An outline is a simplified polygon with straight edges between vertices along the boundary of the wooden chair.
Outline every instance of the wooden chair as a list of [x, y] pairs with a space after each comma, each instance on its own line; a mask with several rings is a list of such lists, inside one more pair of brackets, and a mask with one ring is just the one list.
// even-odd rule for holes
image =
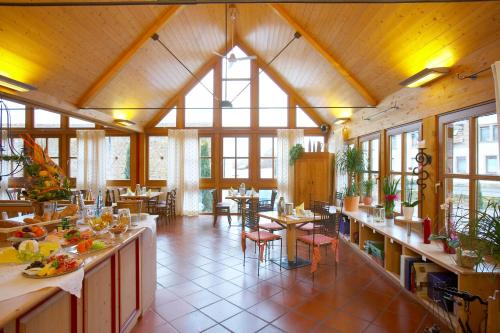
[[258, 208], [259, 212], [266, 211], [273, 211], [275, 206], [275, 202], [277, 195], [277, 190], [272, 190], [271, 197], [271, 199], [269, 200], [260, 200], [259, 202], [259, 206]]
[[[265, 257], [266, 249], [267, 244], [271, 245], [274, 241], [279, 240], [280, 242], [280, 271], [281, 269], [282, 247], [282, 237], [262, 229], [259, 223], [260, 219], [258, 215], [258, 205], [250, 203], [247, 208], [246, 204], [242, 209], [243, 223], [242, 244], [242, 248], [244, 256], [244, 260], [243, 265], [245, 265], [246, 259], [246, 239], [249, 239], [254, 242], [255, 246], [259, 248], [257, 260], [264, 261]], [[260, 264], [258, 264], [257, 269], [258, 277], [260, 274]]]
[[147, 199], [146, 205], [147, 203], [147, 210], [149, 214], [156, 214], [158, 209], [159, 200], [159, 196], [156, 196], [152, 198], [148, 200]]
[[156, 214], [158, 214], [160, 218], [164, 218], [168, 223], [172, 217], [171, 206], [169, 203], [172, 199], [171, 198], [172, 193], [167, 191], [166, 196], [166, 201], [157, 203], [155, 208]]
[[229, 225], [231, 225], [232, 219], [231, 221], [230, 209], [230, 205], [222, 202], [218, 202], [218, 195], [217, 190], [213, 190], [211, 191], [212, 197], [212, 201], [213, 199], [212, 206], [214, 219], [213, 220], [213, 226], [215, 227], [217, 222], [218, 216], [221, 215], [226, 215], [228, 220]]
[[138, 214], [142, 212], [142, 205], [143, 201], [141, 200], [121, 200], [117, 202], [117, 209], [128, 208], [129, 208], [131, 214]]
[[176, 193], [177, 189], [175, 188], [170, 191], [171, 194], [170, 199], [171, 200], [167, 200], [167, 203], [169, 206], [170, 213], [173, 218], [175, 218], [176, 214]]
[[[315, 216], [321, 214], [324, 206], [328, 206], [328, 203], [319, 201], [312, 201], [310, 204], [311, 210], [314, 214]], [[312, 232], [314, 228], [318, 228], [321, 226], [318, 224], [314, 223], [310, 222], [312, 223], [308, 223], [298, 226], [298, 229], [302, 231], [306, 231], [308, 233]]]
[[20, 188], [10, 188], [5, 190], [10, 200], [20, 200], [22, 195], [22, 189]]

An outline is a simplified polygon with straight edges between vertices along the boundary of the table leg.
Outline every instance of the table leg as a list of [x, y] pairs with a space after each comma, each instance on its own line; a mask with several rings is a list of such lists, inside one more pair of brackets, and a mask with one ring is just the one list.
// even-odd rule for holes
[[311, 261], [298, 257], [295, 250], [296, 238], [296, 224], [287, 224], [287, 235], [286, 233], [287, 241], [286, 240], [287, 248], [287, 257], [282, 258], [280, 264], [282, 268], [288, 269], [292, 269], [302, 267], [310, 265]]

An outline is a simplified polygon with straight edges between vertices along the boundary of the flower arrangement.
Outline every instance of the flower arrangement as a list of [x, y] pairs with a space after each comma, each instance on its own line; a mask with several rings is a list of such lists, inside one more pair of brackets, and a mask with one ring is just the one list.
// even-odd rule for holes
[[28, 198], [34, 201], [39, 202], [54, 200], [68, 199], [71, 195], [70, 186], [70, 181], [65, 175], [63, 171], [48, 155], [48, 151], [37, 144], [33, 138], [29, 135], [22, 135], [26, 148], [23, 153], [17, 156], [3, 156], [2, 160], [20, 161], [23, 165], [28, 177], [26, 185], [26, 194]]
[[385, 200], [384, 204], [386, 219], [390, 219], [394, 218], [395, 201], [398, 200], [398, 186], [401, 179], [392, 179], [384, 178], [383, 190], [385, 195]]
[[[443, 248], [446, 253], [453, 254], [457, 251], [454, 250], [458, 247], [459, 242], [457, 234], [457, 226], [462, 224], [458, 221], [453, 219], [452, 213], [453, 207], [453, 200], [451, 197], [447, 197], [444, 203], [439, 206], [444, 212], [445, 221], [444, 226], [439, 232], [438, 234], [432, 234], [429, 238], [432, 240], [441, 240], [443, 243]], [[464, 220], [466, 216], [462, 216], [460, 220]], [[458, 210], [459, 205], [457, 205]]]

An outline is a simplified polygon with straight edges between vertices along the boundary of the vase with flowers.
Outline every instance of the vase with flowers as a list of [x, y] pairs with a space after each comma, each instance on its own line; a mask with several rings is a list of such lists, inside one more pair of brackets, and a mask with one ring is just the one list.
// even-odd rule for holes
[[448, 197], [443, 204], [440, 205], [440, 207], [444, 212], [445, 221], [444, 226], [437, 234], [432, 234], [428, 239], [435, 240], [440, 240], [443, 245], [443, 252], [450, 254], [456, 254], [456, 249], [459, 245], [459, 239], [457, 234], [456, 225], [456, 220], [455, 222], [452, 215], [453, 203], [453, 199], [450, 197]]
[[394, 215], [395, 203], [398, 198], [398, 186], [401, 179], [391, 179], [385, 178], [384, 180], [383, 189], [385, 197], [384, 206], [386, 219], [393, 219]]
[[412, 220], [415, 206], [417, 206], [419, 202], [419, 200], [414, 200], [413, 195], [413, 188], [414, 182], [412, 176], [407, 193], [406, 200], [402, 202], [403, 210], [403, 215], [406, 221], [407, 220]]

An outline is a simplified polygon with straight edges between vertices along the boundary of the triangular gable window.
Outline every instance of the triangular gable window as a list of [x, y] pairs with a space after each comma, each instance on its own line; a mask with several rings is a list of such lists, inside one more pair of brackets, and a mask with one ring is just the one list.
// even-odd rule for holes
[[305, 113], [303, 109], [298, 106], [296, 106], [296, 126], [300, 128], [307, 127], [318, 127], [318, 125], [310, 118], [308, 114]]
[[177, 110], [176, 107], [173, 107], [163, 118], [156, 126], [157, 127], [176, 127]]

